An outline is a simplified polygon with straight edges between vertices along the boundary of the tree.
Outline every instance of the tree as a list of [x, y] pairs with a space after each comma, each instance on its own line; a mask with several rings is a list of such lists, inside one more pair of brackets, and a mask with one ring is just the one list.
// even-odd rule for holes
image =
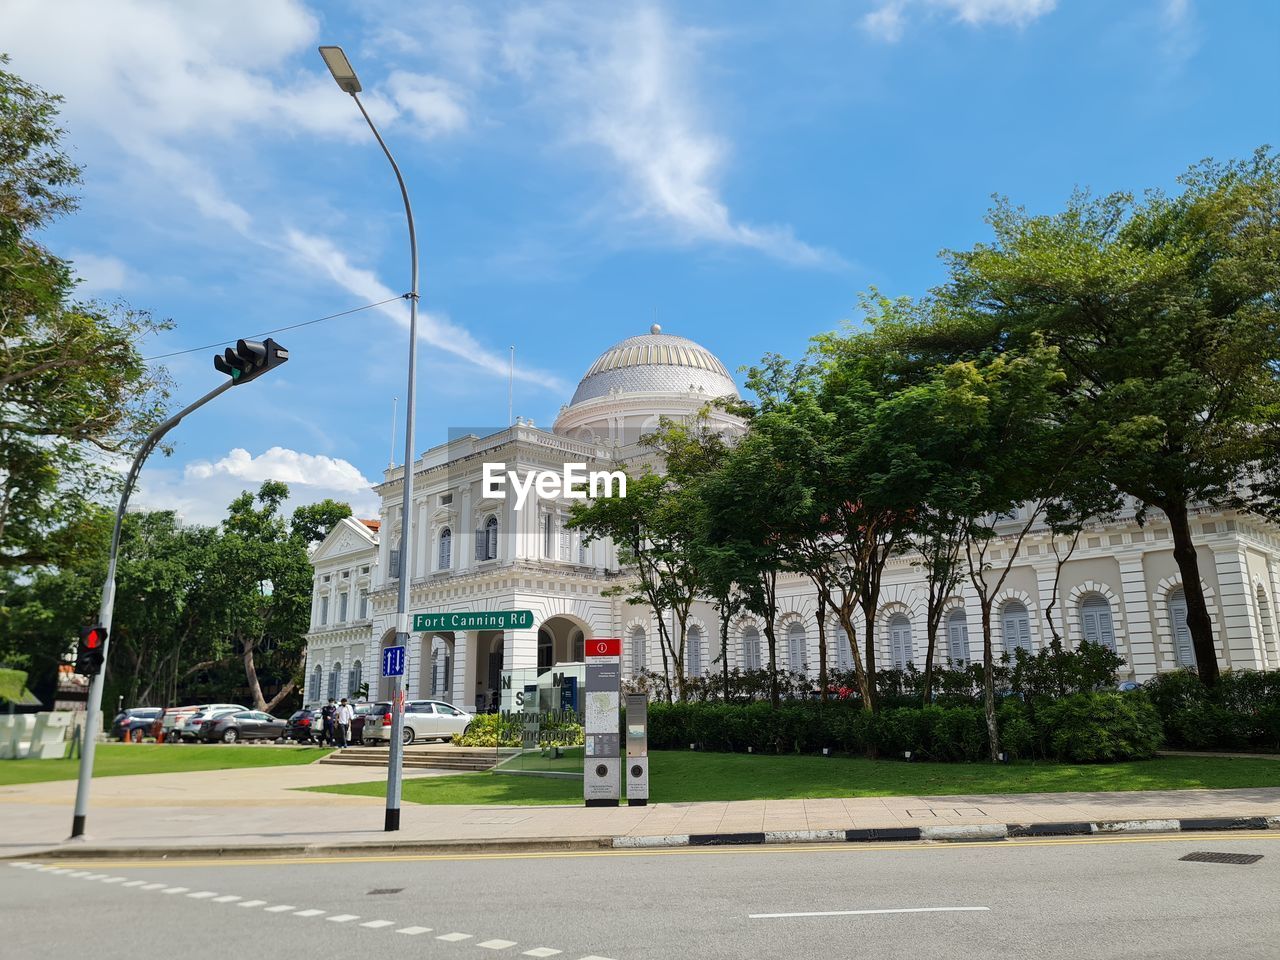
[[292, 536], [306, 546], [321, 542], [341, 520], [352, 516], [352, 510], [349, 504], [327, 498], [317, 503], [301, 505], [295, 508], [290, 521], [290, 531]]
[[163, 415], [169, 380], [161, 367], [149, 367], [140, 356], [139, 343], [168, 325], [123, 305], [105, 306], [75, 301], [73, 265], [51, 253], [33, 235], [77, 206], [70, 190], [80, 181], [80, 169], [63, 154], [56, 120], [59, 100], [0, 68], [0, 569], [24, 569], [60, 563], [75, 547], [66, 530], [78, 524], [94, 499], [115, 488], [120, 478], [103, 464], [111, 457], [132, 450]]
[[1103, 197], [1078, 192], [1058, 215], [1032, 215], [1001, 200], [989, 215], [995, 241], [949, 255], [951, 281], [937, 294], [967, 320], [940, 335], [973, 334], [974, 340], [1011, 348], [1030, 343], [1035, 336], [1058, 350], [1067, 381], [1061, 415], [1095, 437], [1085, 455], [1100, 477], [1137, 501], [1140, 516], [1154, 506], [1168, 518], [1200, 677], [1214, 685], [1219, 671], [1189, 516], [1195, 505], [1274, 512], [1280, 474], [1280, 156], [1262, 147], [1249, 160], [1221, 163], [1205, 160], [1180, 177], [1182, 192], [1172, 197], [1155, 190], [1138, 199], [1124, 192]]

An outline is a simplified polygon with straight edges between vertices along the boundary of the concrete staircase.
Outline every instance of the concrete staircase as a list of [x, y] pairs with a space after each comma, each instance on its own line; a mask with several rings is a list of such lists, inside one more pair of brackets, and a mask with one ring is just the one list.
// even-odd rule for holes
[[[405, 746], [403, 765], [405, 769], [444, 769], [462, 771], [482, 771], [491, 769], [502, 759], [493, 748], [467, 748], [448, 745]], [[374, 747], [349, 747], [338, 750], [321, 759], [319, 764], [351, 766], [387, 767], [389, 751], [388, 746]]]

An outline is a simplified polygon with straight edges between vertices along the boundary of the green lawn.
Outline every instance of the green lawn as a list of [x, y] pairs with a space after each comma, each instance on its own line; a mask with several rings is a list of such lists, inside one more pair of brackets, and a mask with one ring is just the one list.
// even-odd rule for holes
[[[1266, 759], [1166, 758], [1140, 762], [1097, 765], [1072, 765], [1017, 763], [1006, 765], [920, 763], [840, 757], [748, 755], [662, 751], [651, 754], [651, 800], [655, 802], [916, 795], [1036, 793], [1250, 787], [1280, 787], [1280, 762]], [[580, 781], [486, 773], [404, 780], [403, 796], [406, 801], [428, 804], [550, 804], [582, 802]], [[343, 794], [380, 795], [385, 792], [385, 780], [312, 789]]]
[[[95, 752], [94, 775], [98, 777], [137, 774], [164, 773], [304, 764], [312, 762], [329, 753], [329, 749], [209, 745], [99, 743]], [[59, 759], [55, 760], [0, 760], [0, 785], [8, 785], [70, 779], [78, 777], [79, 760]]]

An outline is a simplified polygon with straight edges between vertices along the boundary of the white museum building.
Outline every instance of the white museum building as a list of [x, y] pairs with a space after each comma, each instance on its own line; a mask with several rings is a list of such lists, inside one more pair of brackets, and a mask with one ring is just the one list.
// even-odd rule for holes
[[[654, 329], [647, 335], [631, 337], [606, 350], [587, 372], [550, 431], [522, 421], [486, 436], [470, 434], [429, 449], [413, 465], [414, 555], [402, 556], [399, 537], [403, 467], [390, 467], [375, 490], [383, 503], [379, 520], [344, 519], [313, 552], [314, 594], [306, 658], [305, 703], [352, 695], [366, 681], [371, 699], [388, 695], [380, 677], [381, 649], [393, 642], [398, 573], [410, 576], [409, 614], [532, 609], [536, 627], [527, 630], [415, 633], [410, 640], [405, 678], [407, 697], [444, 699], [468, 710], [493, 708], [511, 672], [524, 677], [582, 663], [584, 641], [596, 637], [624, 638], [623, 677], [662, 667], [654, 614], [603, 592], [619, 582], [617, 553], [607, 541], [584, 545], [578, 532], [566, 529], [570, 500], [530, 499], [517, 511], [514, 497], [485, 497], [482, 484], [483, 463], [500, 463], [518, 472], [562, 469], [565, 463], [585, 463], [588, 470], [613, 469], [643, 455], [634, 440], [665, 418], [689, 418], [714, 398], [738, 392], [729, 371], [711, 352], [689, 340]], [[1085, 531], [1060, 576], [1054, 620], [1069, 647], [1084, 638], [1111, 646], [1126, 660], [1125, 678], [1139, 680], [1195, 662], [1168, 524], [1153, 510], [1141, 528], [1131, 513]], [[1273, 669], [1279, 666], [1280, 527], [1248, 514], [1202, 510], [1191, 519], [1220, 662], [1224, 669]], [[997, 649], [1035, 651], [1050, 640], [1043, 613], [1051, 598], [1057, 565], [1049, 531], [1032, 529], [995, 602]], [[882, 665], [924, 664], [926, 588], [910, 557], [891, 559], [883, 578], [877, 658]], [[779, 583], [778, 665], [818, 675], [817, 597], [807, 579], [786, 574]], [[981, 656], [980, 620], [974, 597], [962, 584], [947, 605], [937, 655], [959, 661]], [[687, 669], [691, 674], [718, 672], [719, 620], [713, 606], [696, 604], [690, 622]], [[743, 614], [730, 627], [729, 666], [758, 667], [768, 662], [761, 623]], [[829, 617], [829, 667], [849, 670], [853, 660], [838, 624]], [[741, 428], [728, 414], [715, 413], [723, 430]], [[1009, 544], [994, 544], [992, 560], [1007, 560]]]

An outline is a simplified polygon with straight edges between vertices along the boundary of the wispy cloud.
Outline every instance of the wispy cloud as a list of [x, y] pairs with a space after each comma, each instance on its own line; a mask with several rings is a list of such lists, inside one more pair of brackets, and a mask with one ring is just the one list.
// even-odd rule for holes
[[917, 12], [922, 16], [948, 15], [955, 21], [974, 26], [990, 24], [1023, 27], [1052, 11], [1056, 6], [1057, 0], [883, 0], [877, 7], [863, 16], [861, 22], [863, 29], [879, 40], [890, 43], [897, 42], [904, 34], [909, 16]]
[[77, 293], [89, 297], [93, 297], [122, 290], [129, 285], [131, 272], [125, 263], [117, 257], [73, 250], [68, 256], [73, 274], [78, 278]]

